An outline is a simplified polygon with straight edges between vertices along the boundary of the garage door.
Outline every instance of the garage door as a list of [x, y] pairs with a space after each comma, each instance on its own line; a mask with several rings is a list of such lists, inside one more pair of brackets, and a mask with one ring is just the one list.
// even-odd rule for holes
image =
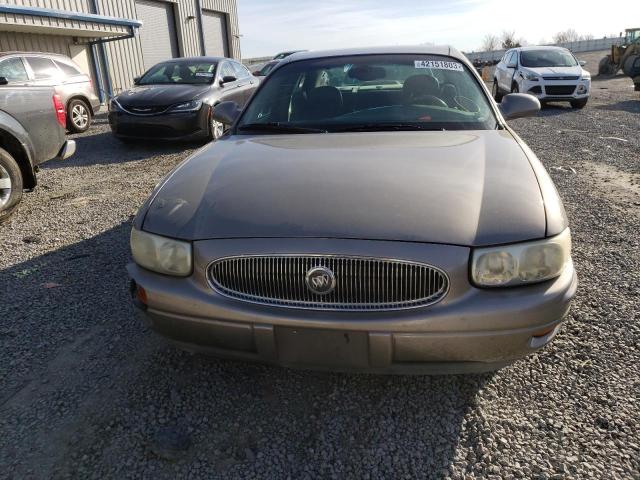
[[179, 56], [176, 28], [173, 7], [173, 3], [150, 0], [136, 0], [136, 4], [137, 18], [143, 22], [143, 26], [140, 29], [140, 37], [142, 48], [145, 69], [149, 69], [152, 66], [162, 61]]
[[228, 52], [226, 24], [226, 18], [225, 14], [218, 12], [203, 10], [203, 15], [202, 17], [205, 43], [205, 54], [211, 56], [218, 56], [229, 57]]

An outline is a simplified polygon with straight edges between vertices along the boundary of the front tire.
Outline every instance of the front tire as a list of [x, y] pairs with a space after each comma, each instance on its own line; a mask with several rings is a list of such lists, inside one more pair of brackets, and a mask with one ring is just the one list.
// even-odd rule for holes
[[502, 101], [503, 95], [500, 91], [497, 80], [494, 79], [492, 90], [492, 94], [496, 102], [499, 103]]
[[585, 107], [588, 101], [588, 98], [583, 98], [585, 99], [574, 100], [570, 102], [572, 108], [577, 109], [581, 109]]
[[217, 140], [224, 134], [225, 128], [224, 124], [220, 123], [215, 120], [211, 119], [210, 124], [210, 129], [209, 140], [211, 141], [215, 141]]
[[82, 133], [88, 130], [91, 124], [92, 117], [91, 108], [82, 100], [78, 99], [74, 99], [69, 102], [67, 109], [67, 125], [69, 130], [74, 133]]
[[0, 224], [8, 220], [11, 215], [15, 212], [22, 198], [23, 192], [23, 181], [20, 169], [14, 158], [6, 151], [0, 148]]
[[512, 85], [511, 89], [511, 93], [519, 93], [519, 87], [517, 83], [515, 81]]

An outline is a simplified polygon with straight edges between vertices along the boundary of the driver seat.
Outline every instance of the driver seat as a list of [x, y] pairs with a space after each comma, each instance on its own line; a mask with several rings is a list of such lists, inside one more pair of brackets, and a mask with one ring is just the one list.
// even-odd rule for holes
[[426, 75], [414, 75], [407, 78], [403, 84], [402, 93], [403, 103], [406, 105], [416, 104], [422, 98], [431, 96], [439, 98], [440, 92], [440, 87], [439, 82], [433, 75]]

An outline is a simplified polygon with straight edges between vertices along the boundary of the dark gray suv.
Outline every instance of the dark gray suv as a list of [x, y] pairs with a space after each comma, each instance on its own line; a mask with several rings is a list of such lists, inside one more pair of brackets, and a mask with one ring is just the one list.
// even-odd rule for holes
[[52, 86], [60, 97], [65, 106], [67, 114], [67, 128], [72, 132], [84, 132], [90, 127], [93, 116], [99, 108], [100, 102], [94, 91], [91, 78], [82, 72], [78, 66], [70, 58], [59, 54], [31, 52], [5, 52], [0, 54], [0, 76], [6, 79], [10, 86]]

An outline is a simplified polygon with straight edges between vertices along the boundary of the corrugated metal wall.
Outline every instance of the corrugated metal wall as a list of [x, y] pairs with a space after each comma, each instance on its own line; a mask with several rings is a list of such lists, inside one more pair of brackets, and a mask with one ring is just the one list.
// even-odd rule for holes
[[72, 37], [57, 35], [48, 35], [24, 33], [0, 31], [0, 51], [39, 51], [64, 54], [70, 56], [69, 45], [73, 43]]
[[226, 13], [228, 23], [227, 28], [229, 39], [229, 44], [231, 57], [240, 60], [241, 56], [239, 33], [239, 25], [237, 11], [237, 4], [236, 0], [201, 0], [201, 5], [202, 9], [211, 10]]
[[[131, 86], [134, 77], [138, 76], [144, 72], [142, 50], [139, 37], [105, 43], [104, 46], [108, 64], [112, 89], [116, 93]], [[8, 4], [82, 12], [132, 19], [137, 19], [135, 0], [96, 0], [98, 12], [94, 12], [92, 6], [93, 0], [0, 0]], [[179, 48], [181, 56], [196, 56], [202, 54], [197, 9], [197, 0], [160, 0], [174, 3]], [[17, 33], [0, 31], [0, 50], [33, 50], [69, 54], [68, 45], [73, 41], [71, 36]], [[237, 17], [236, 0], [200, 0], [202, 9], [218, 11], [226, 14], [227, 19], [229, 51], [233, 58], [240, 59], [239, 29]]]
[[[144, 70], [140, 38], [135, 38], [105, 44], [111, 75], [112, 87], [115, 93], [127, 88], [131, 85], [134, 77], [142, 74]], [[202, 54], [197, 13], [196, 0], [167, 0], [175, 4], [175, 14], [180, 53], [181, 56], [196, 56]], [[237, 13], [235, 0], [201, 0], [202, 8], [227, 13], [228, 23], [230, 53], [233, 58], [240, 59], [240, 45], [237, 37], [238, 31]], [[98, 0], [99, 13], [105, 15], [136, 19], [135, 0]]]

